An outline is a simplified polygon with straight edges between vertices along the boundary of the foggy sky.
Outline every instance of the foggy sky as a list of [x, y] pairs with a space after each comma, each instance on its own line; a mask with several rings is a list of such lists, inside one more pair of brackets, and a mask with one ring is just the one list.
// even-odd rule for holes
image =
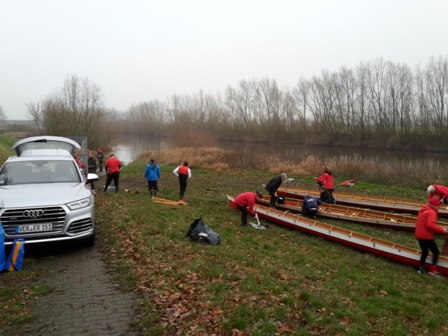
[[131, 105], [156, 99], [162, 101], [175, 94], [188, 95], [202, 91], [213, 94], [223, 93], [227, 86], [237, 86], [239, 81], [266, 78], [275, 79], [281, 88], [295, 86], [300, 78], [320, 76], [323, 70], [338, 71], [343, 65], [352, 68], [379, 58], [413, 67], [419, 64], [424, 67], [432, 57], [448, 57], [448, 1], [442, 0], [417, 1], [413, 0], [337, 0], [306, 0], [267, 1], [263, 0], [207, 0], [161, 1], [71, 0], [22, 0], [16, 1], [0, 0], [0, 103], [8, 119], [27, 119], [26, 103], [37, 102], [61, 88], [67, 76], [75, 75], [81, 78], [88, 78], [102, 89], [105, 106], [125, 112]]

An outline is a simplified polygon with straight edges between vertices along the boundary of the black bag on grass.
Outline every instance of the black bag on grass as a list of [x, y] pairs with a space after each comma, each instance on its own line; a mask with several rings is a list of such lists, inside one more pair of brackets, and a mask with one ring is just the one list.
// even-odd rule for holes
[[191, 224], [186, 236], [190, 237], [193, 241], [198, 241], [213, 245], [220, 245], [221, 240], [220, 236], [210, 228], [207, 224], [203, 222], [202, 218], [197, 219]]

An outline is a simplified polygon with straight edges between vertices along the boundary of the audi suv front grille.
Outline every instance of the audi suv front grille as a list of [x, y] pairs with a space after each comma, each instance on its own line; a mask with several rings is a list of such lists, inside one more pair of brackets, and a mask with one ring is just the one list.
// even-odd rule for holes
[[[13, 236], [17, 234], [16, 231], [17, 226], [22, 225], [45, 224], [52, 224], [52, 230], [45, 232], [62, 232], [66, 216], [65, 210], [61, 207], [40, 207], [36, 208], [8, 209], [1, 215], [0, 220], [2, 223], [6, 236]], [[37, 232], [29, 232], [34, 234]], [[28, 233], [20, 233], [22, 235]]]

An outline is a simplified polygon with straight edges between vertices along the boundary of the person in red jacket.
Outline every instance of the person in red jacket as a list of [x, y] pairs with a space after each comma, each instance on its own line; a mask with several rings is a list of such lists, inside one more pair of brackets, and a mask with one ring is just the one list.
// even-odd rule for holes
[[178, 166], [177, 168], [173, 170], [173, 174], [174, 174], [178, 177], [179, 181], [180, 192], [179, 195], [179, 202], [181, 203], [185, 203], [184, 195], [188, 184], [188, 179], [192, 176], [190, 168], [188, 166], [188, 162], [186, 161], [185, 160], [182, 166]]
[[439, 200], [445, 204], [448, 204], [448, 187], [441, 185], [433, 184], [428, 187], [427, 191], [429, 195], [429, 197], [428, 199], [432, 198], [434, 196], [439, 196]]
[[251, 215], [255, 215], [254, 206], [257, 200], [261, 200], [263, 197], [263, 195], [257, 191], [258, 192], [246, 192], [239, 195], [235, 198], [235, 204], [242, 213], [241, 217], [242, 223], [243, 226], [247, 226], [247, 217], [249, 212]]
[[114, 181], [115, 189], [117, 193], [119, 189], [119, 176], [121, 168], [121, 162], [117, 159], [113, 153], [110, 153], [110, 158], [106, 161], [105, 165], [105, 169], [107, 174], [106, 183], [104, 187], [104, 192], [106, 192], [112, 180]]
[[324, 166], [323, 169], [324, 169], [324, 173], [320, 176], [318, 177], [314, 177], [320, 187], [325, 187], [330, 193], [332, 199], [333, 197], [334, 186], [333, 179], [333, 175], [328, 166]]
[[437, 213], [440, 205], [440, 201], [436, 196], [429, 199], [428, 203], [421, 208], [418, 214], [417, 222], [416, 223], [415, 236], [418, 241], [422, 251], [419, 266], [419, 273], [425, 273], [425, 267], [424, 269], [425, 262], [430, 250], [433, 254], [432, 263], [428, 273], [435, 276], [439, 275], [437, 263], [440, 252], [434, 240], [434, 233], [442, 234], [446, 234], [448, 230], [436, 224], [437, 218]]

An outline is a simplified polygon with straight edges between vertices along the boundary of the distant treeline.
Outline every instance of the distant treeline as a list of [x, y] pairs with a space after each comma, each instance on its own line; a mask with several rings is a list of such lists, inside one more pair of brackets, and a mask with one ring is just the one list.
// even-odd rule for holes
[[394, 63], [381, 59], [360, 65], [354, 69], [343, 67], [337, 72], [323, 71], [321, 75], [307, 79], [301, 78], [294, 87], [280, 88], [275, 79], [241, 80], [237, 87], [228, 86], [223, 93], [209, 94], [202, 92], [186, 96], [174, 95], [164, 101], [154, 100], [133, 105], [125, 112], [104, 108], [101, 89], [87, 78], [82, 80], [76, 76], [68, 76], [62, 88], [36, 102], [28, 103], [27, 108], [38, 133], [57, 135], [87, 136], [93, 148], [113, 143], [118, 133], [128, 133], [134, 135], [166, 136], [177, 140], [176, 145], [196, 145], [187, 142], [200, 137], [209, 144], [217, 140], [288, 142], [299, 144], [430, 150], [445, 150], [448, 145], [446, 134], [448, 127], [448, 57], [432, 58], [424, 68], [418, 66], [413, 70], [407, 65]]
[[197, 94], [183, 96], [175, 95], [165, 101], [154, 100], [131, 106], [124, 116], [125, 122], [120, 128], [122, 132], [145, 135], [178, 135], [183, 132], [195, 132], [213, 135], [215, 139], [226, 140], [276, 141], [311, 144], [423, 149], [444, 149], [448, 143], [445, 139], [448, 128], [448, 57], [436, 59], [432, 58], [424, 68], [418, 66], [413, 70], [407, 65], [394, 63], [381, 59], [361, 65], [354, 69], [343, 67], [337, 72], [323, 71], [321, 75], [306, 79], [301, 78], [295, 87], [279, 88], [275, 79], [242, 80], [237, 87], [228, 86], [223, 94], [207, 94], [201, 91]]

